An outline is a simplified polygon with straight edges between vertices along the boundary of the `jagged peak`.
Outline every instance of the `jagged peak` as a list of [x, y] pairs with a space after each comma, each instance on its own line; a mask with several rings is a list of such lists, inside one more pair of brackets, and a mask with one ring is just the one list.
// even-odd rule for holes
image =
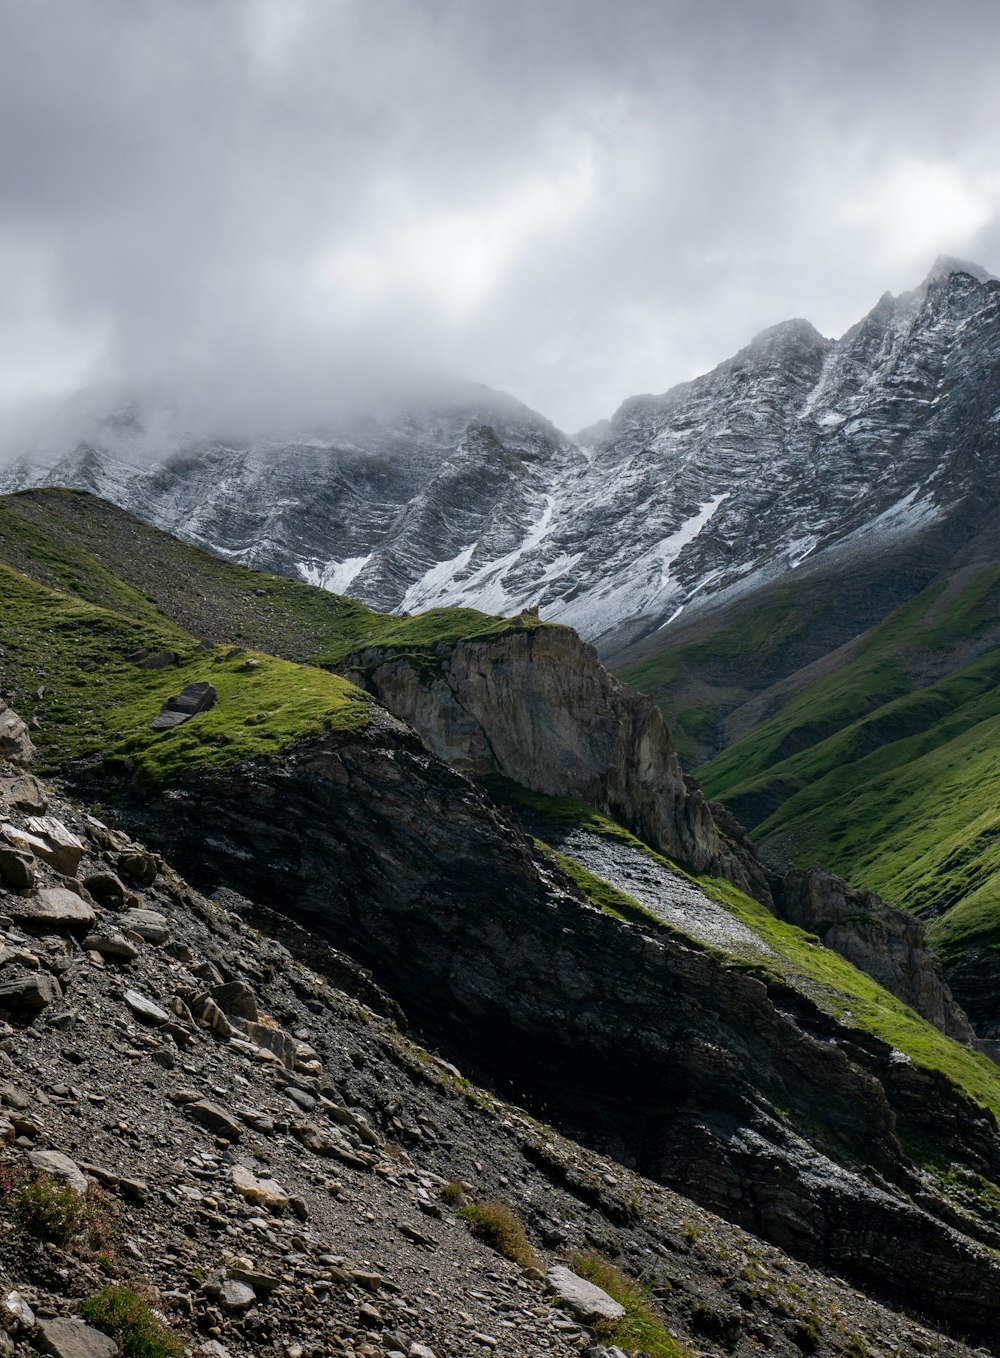
[[920, 289], [925, 289], [933, 283], [944, 280], [956, 273], [963, 273], [969, 275], [981, 283], [1000, 280], [981, 265], [973, 262], [942, 254], [937, 257], [928, 273], [920, 285]]
[[744, 352], [757, 353], [783, 349], [793, 346], [815, 348], [827, 347], [832, 342], [822, 336], [811, 322], [803, 318], [792, 318], [768, 327], [755, 335]]

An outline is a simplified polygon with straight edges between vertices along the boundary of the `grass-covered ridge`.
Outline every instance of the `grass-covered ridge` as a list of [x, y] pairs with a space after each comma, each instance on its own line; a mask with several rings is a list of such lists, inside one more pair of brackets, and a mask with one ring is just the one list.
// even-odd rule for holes
[[[192, 768], [218, 770], [330, 730], [359, 730], [369, 720], [370, 700], [347, 681], [323, 671], [223, 645], [202, 649], [195, 639], [165, 619], [138, 620], [54, 591], [0, 565], [0, 630], [5, 691], [14, 694], [22, 716], [37, 716], [40, 726], [33, 734], [45, 770], [82, 762], [131, 767], [137, 780], [161, 787], [178, 781]], [[215, 706], [173, 730], [154, 732], [149, 723], [166, 700], [196, 680], [211, 682], [219, 694]], [[142, 651], [172, 651], [178, 662], [161, 669], [145, 670], [131, 657]]]
[[[549, 798], [505, 781], [501, 790], [510, 805], [528, 810], [533, 826], [576, 827], [628, 845], [700, 886], [707, 896], [721, 904], [774, 951], [775, 959], [752, 964], [756, 974], [804, 992], [820, 1009], [838, 1021], [870, 1033], [907, 1055], [918, 1066], [940, 1073], [968, 1097], [1000, 1118], [1000, 1068], [986, 1057], [950, 1039], [842, 957], [822, 946], [815, 936], [773, 916], [765, 907], [725, 880], [687, 873], [592, 807], [570, 798]], [[570, 873], [594, 904], [608, 913], [653, 927], [666, 927], [640, 905], [570, 859], [560, 850], [562, 865], [571, 864], [575, 871]], [[733, 955], [729, 965], [744, 967], [746, 959]]]
[[436, 609], [409, 618], [379, 613], [358, 602], [293, 579], [253, 570], [224, 560], [139, 521], [118, 508], [81, 491], [42, 488], [0, 498], [0, 561], [42, 583], [134, 618], [167, 618], [196, 638], [250, 647], [304, 664], [335, 668], [357, 651], [379, 646], [410, 654], [433, 656], [439, 647], [547, 626], [529, 613], [502, 619], [470, 609]]

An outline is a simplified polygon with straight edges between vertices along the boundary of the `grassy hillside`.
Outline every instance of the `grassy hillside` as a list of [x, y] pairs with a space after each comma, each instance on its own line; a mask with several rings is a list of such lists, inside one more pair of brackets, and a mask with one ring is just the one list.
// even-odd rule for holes
[[[712, 709], [717, 726], [750, 727], [697, 772], [709, 796], [723, 800], [750, 828], [763, 853], [780, 864], [824, 862], [853, 882], [876, 889], [889, 900], [933, 918], [930, 938], [946, 954], [974, 944], [1000, 945], [1000, 760], [996, 753], [1000, 717], [1000, 565], [981, 564], [928, 587], [858, 639], [727, 712]], [[655, 672], [664, 683], [676, 675], [675, 704], [692, 688], [691, 675], [736, 663], [739, 626], [731, 622], [662, 658]], [[793, 601], [787, 588], [751, 609], [749, 637], [787, 637]], [[682, 721], [690, 731], [706, 718], [698, 707]], [[758, 653], [749, 645], [740, 664], [753, 673]], [[648, 682], [655, 671], [652, 659], [644, 672], [631, 672], [633, 682]]]
[[[371, 699], [346, 681], [327, 672], [227, 646], [202, 648], [196, 639], [160, 616], [132, 618], [54, 590], [0, 565], [0, 628], [4, 689], [24, 717], [36, 717], [40, 726], [32, 733], [45, 770], [82, 762], [112, 769], [128, 761], [140, 782], [162, 786], [177, 782], [189, 767], [222, 768], [257, 754], [271, 753], [301, 739], [332, 729], [358, 729], [367, 723]], [[216, 705], [173, 730], [153, 731], [149, 724], [164, 702], [188, 684], [209, 681], [219, 693]], [[158, 669], [143, 669], [136, 656], [170, 650], [176, 661]]]
[[439, 609], [407, 618], [378, 613], [357, 602], [295, 580], [255, 571], [223, 560], [137, 520], [116, 507], [80, 491], [43, 488], [0, 498], [0, 561], [44, 584], [137, 619], [167, 618], [198, 639], [253, 647], [301, 663], [333, 667], [364, 646], [387, 646], [413, 653], [432, 653], [439, 644], [546, 625], [529, 614], [503, 620], [471, 609]]

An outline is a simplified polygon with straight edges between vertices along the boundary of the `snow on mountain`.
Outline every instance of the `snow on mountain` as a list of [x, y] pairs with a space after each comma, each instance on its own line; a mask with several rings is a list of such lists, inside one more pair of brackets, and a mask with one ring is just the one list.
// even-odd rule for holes
[[151, 434], [138, 415], [108, 423], [63, 455], [29, 456], [0, 471], [0, 491], [36, 484], [67, 484], [86, 488], [173, 532], [247, 564], [291, 574], [382, 608], [409, 611], [455, 603], [507, 614], [538, 605], [543, 617], [568, 623], [609, 651], [697, 612], [832, 552], [918, 537], [962, 504], [998, 505], [1000, 283], [977, 266], [944, 259], [913, 292], [884, 298], [837, 342], [823, 337], [804, 319], [773, 326], [712, 372], [660, 395], [630, 398], [612, 417], [571, 440], [514, 399], [479, 387], [317, 434], [251, 444], [165, 433], [162, 420]]

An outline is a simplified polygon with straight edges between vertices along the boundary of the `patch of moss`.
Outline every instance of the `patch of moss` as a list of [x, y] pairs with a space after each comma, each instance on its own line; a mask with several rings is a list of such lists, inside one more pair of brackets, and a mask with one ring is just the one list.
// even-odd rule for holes
[[472, 1203], [460, 1208], [458, 1214], [467, 1224], [474, 1235], [483, 1240], [500, 1253], [523, 1267], [539, 1267], [540, 1260], [528, 1241], [521, 1220], [510, 1204], [497, 1200]]
[[125, 1358], [181, 1358], [185, 1350], [184, 1339], [156, 1316], [148, 1300], [135, 1289], [122, 1285], [110, 1285], [80, 1303], [79, 1312], [89, 1324], [114, 1339]]

